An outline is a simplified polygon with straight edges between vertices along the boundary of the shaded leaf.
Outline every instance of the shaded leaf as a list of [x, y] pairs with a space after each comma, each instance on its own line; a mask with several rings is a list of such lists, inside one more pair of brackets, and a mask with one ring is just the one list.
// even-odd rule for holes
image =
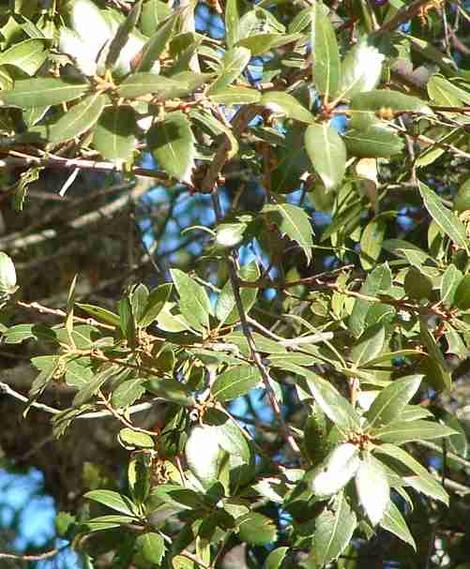
[[0, 99], [7, 105], [17, 106], [24, 108], [50, 106], [74, 100], [86, 93], [90, 87], [88, 83], [78, 82], [73, 82], [69, 80], [52, 78], [35, 78], [31, 79], [20, 80], [15, 82], [13, 90], [0, 92]]
[[95, 128], [93, 134], [93, 144], [97, 151], [107, 160], [126, 161], [131, 157], [135, 147], [136, 141], [136, 117], [135, 112], [130, 106], [119, 106], [105, 109], [101, 115]]
[[50, 127], [49, 140], [53, 144], [69, 140], [82, 134], [91, 128], [98, 120], [103, 110], [107, 100], [106, 96], [102, 94], [95, 94], [87, 97], [82, 101], [74, 106], [62, 117]]
[[169, 175], [190, 184], [192, 170], [194, 166], [195, 150], [195, 142], [189, 121], [182, 112], [178, 111], [170, 114], [163, 120], [153, 125], [149, 130], [147, 134], [147, 143], [154, 156], [157, 160], [161, 168], [167, 171]]
[[238, 532], [240, 539], [244, 542], [256, 545], [264, 545], [275, 542], [277, 536], [277, 530], [272, 520], [266, 516], [256, 512], [250, 512], [237, 521], [238, 527]]
[[380, 523], [381, 527], [390, 532], [409, 545], [416, 551], [416, 544], [414, 538], [413, 538], [404, 518], [394, 503], [390, 501], [387, 509]]
[[215, 400], [223, 402], [231, 400], [247, 393], [259, 384], [261, 380], [259, 372], [254, 366], [247, 365], [243, 365], [228, 370], [217, 377], [211, 389], [211, 393]]

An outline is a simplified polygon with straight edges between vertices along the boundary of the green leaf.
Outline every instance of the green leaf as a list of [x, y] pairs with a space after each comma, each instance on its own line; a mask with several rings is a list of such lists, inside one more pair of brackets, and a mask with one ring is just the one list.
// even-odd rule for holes
[[463, 277], [462, 273], [454, 264], [449, 264], [443, 274], [440, 287], [441, 298], [441, 302], [442, 302], [449, 306], [453, 305], [455, 296], [455, 292], [459, 284]]
[[336, 40], [336, 35], [332, 24], [329, 18], [326, 14], [322, 4], [314, 2], [311, 13], [311, 38], [313, 62], [313, 68], [312, 72], [314, 84], [318, 91], [325, 96], [325, 100], [330, 99], [336, 95], [340, 84], [341, 76], [341, 64], [338, 44]]
[[106, 381], [116, 374], [120, 370], [115, 366], [111, 366], [106, 369], [96, 374], [90, 382], [82, 389], [76, 394], [72, 402], [74, 407], [79, 407], [90, 400]]
[[311, 124], [314, 122], [314, 116], [293, 96], [288, 93], [279, 91], [268, 91], [261, 96], [260, 104], [266, 107], [275, 113], [278, 113], [286, 116], [291, 119], [298, 121], [302, 123]]
[[119, 432], [118, 437], [121, 444], [126, 448], [140, 448], [153, 449], [155, 446], [155, 442], [153, 438], [149, 435], [126, 427]]
[[277, 226], [281, 234], [288, 237], [299, 244], [305, 254], [308, 264], [312, 258], [313, 238], [312, 240], [313, 229], [309, 217], [304, 209], [292, 204], [284, 203], [282, 204], [268, 204], [263, 207], [262, 213], [268, 213], [268, 218]]
[[344, 138], [348, 151], [351, 155], [359, 157], [380, 157], [387, 158], [401, 152], [403, 148], [403, 143], [398, 134], [386, 128], [379, 126], [371, 126], [364, 130], [352, 129], [347, 132]]
[[144, 34], [148, 36], [151, 36], [162, 22], [172, 14], [172, 8], [167, 3], [161, 0], [146, 0], [142, 7], [140, 21], [140, 26]]
[[415, 266], [411, 266], [408, 270], [405, 276], [404, 283], [404, 290], [410, 298], [415, 300], [430, 299], [432, 294], [433, 284], [431, 279]]
[[416, 544], [407, 525], [405, 520], [395, 504], [391, 501], [390, 501], [387, 509], [379, 525], [384, 529], [390, 532], [409, 545], [416, 551]]
[[239, 11], [238, 0], [228, 0], [225, 4], [225, 26], [227, 47], [232, 48], [236, 44], [239, 38], [239, 22], [240, 18]]
[[261, 99], [261, 94], [258, 90], [246, 87], [238, 86], [230, 86], [223, 88], [218, 88], [216, 93], [212, 93], [209, 97], [214, 104], [221, 105], [235, 105], [259, 103]]
[[187, 322], [196, 330], [201, 331], [209, 328], [209, 317], [212, 313], [212, 308], [206, 292], [203, 286], [198, 283], [179, 269], [172, 269], [170, 272], [173, 282], [180, 297], [179, 306], [181, 313]]
[[15, 82], [13, 90], [0, 92], [0, 99], [7, 105], [17, 106], [23, 108], [50, 106], [74, 100], [86, 93], [91, 86], [87, 83], [80, 83], [62, 79], [50, 78], [34, 78], [30, 79], [20, 80]]
[[277, 537], [277, 532], [276, 527], [271, 519], [266, 516], [256, 512], [251, 512], [237, 520], [238, 532], [241, 541], [255, 545], [264, 545], [275, 542]]
[[223, 451], [220, 446], [217, 435], [217, 427], [203, 425], [193, 427], [189, 435], [185, 448], [185, 454], [188, 465], [191, 471], [204, 485], [209, 486], [215, 482], [219, 473], [220, 461]]
[[360, 262], [365, 271], [372, 269], [374, 267], [380, 256], [382, 248], [382, 244], [387, 226], [386, 220], [380, 217], [376, 217], [367, 224], [361, 236], [360, 245]]
[[[183, 97], [189, 95], [196, 87], [183, 80], [167, 77], [146, 72], [134, 73], [124, 80], [118, 87], [118, 92], [121, 97], [128, 98], [133, 98], [138, 97], [152, 93], [156, 95], [160, 101], [165, 101], [168, 99]], [[203, 82], [202, 76], [200, 81]]]
[[[384, 454], [394, 461], [397, 461], [416, 474], [421, 481], [423, 486], [426, 490], [425, 494], [430, 495], [434, 498], [441, 501], [447, 506], [449, 502], [449, 498], [447, 493], [438, 481], [416, 460], [407, 452], [398, 446], [390, 444], [383, 444], [375, 448], [375, 453]], [[408, 481], [410, 477], [404, 477], [400, 471], [401, 479]], [[413, 479], [410, 485], [414, 484]]]
[[397, 112], [415, 112], [427, 114], [432, 114], [431, 110], [423, 101], [416, 97], [404, 94], [398, 91], [388, 90], [374, 90], [367, 92], [358, 94], [351, 99], [351, 110], [373, 111], [376, 112], [384, 109], [391, 109]]
[[36, 341], [42, 340], [43, 341], [56, 341], [56, 335], [54, 331], [44, 324], [19, 324], [9, 328], [2, 333], [2, 341], [8, 344], [17, 344], [29, 339], [33, 339]]
[[120, 318], [120, 326], [122, 334], [128, 343], [131, 348], [135, 346], [136, 338], [136, 326], [135, 319], [133, 315], [132, 308], [129, 297], [124, 297], [119, 301], [118, 306], [118, 310]]
[[389, 423], [386, 425], [373, 430], [373, 435], [382, 441], [393, 443], [399, 445], [408, 442], [433, 439], [446, 437], [456, 433], [456, 431], [446, 426], [434, 422], [423, 420], [416, 420], [418, 421], [406, 422], [399, 421]]
[[142, 0], [138, 0], [134, 5], [125, 19], [120, 25], [114, 37], [111, 41], [106, 58], [105, 64], [108, 69], [112, 68], [116, 63], [122, 50], [127, 43], [130, 35], [139, 19], [142, 5]]
[[454, 300], [455, 306], [461, 310], [465, 311], [470, 309], [470, 274], [466, 274], [460, 281], [455, 291]]
[[73, 107], [55, 123], [50, 126], [49, 141], [54, 144], [72, 139], [89, 130], [98, 120], [102, 112], [107, 101], [107, 97], [103, 94], [94, 94], [87, 97]]
[[[232, 285], [230, 278], [222, 289], [216, 304], [215, 313], [220, 322], [229, 325], [239, 321], [240, 317], [237, 307]], [[258, 290], [257, 288], [241, 287], [240, 292], [243, 308], [247, 315], [256, 301]], [[239, 278], [244, 281], [251, 282], [255, 282], [259, 279], [260, 275], [258, 264], [254, 261], [244, 266], [239, 271]]]
[[341, 98], [351, 97], [359, 93], [373, 90], [377, 85], [380, 79], [384, 57], [374, 46], [368, 45], [367, 40], [362, 40], [350, 49], [342, 63]]
[[138, 322], [138, 326], [145, 328], [155, 321], [166, 303], [169, 299], [172, 289], [171, 283], [167, 283], [157, 287], [151, 291], [147, 299], [147, 302], [143, 314]]
[[447, 507], [449, 504], [449, 496], [441, 484], [430, 475], [424, 477], [420, 475], [418, 476], [410, 476], [402, 477], [403, 484], [406, 486], [411, 486], [414, 490], [427, 496], [432, 499], [442, 501]]
[[380, 392], [365, 415], [367, 418], [371, 427], [385, 425], [398, 417], [415, 394], [419, 387], [422, 380], [422, 375], [413, 375], [393, 381], [383, 389]]
[[229, 85], [239, 77], [248, 64], [251, 58], [251, 54], [250, 50], [243, 47], [237, 47], [229, 50], [225, 53], [221, 63], [220, 69], [217, 71], [218, 77], [207, 91], [207, 96], [217, 92], [219, 89], [223, 89]]
[[428, 328], [428, 323], [424, 318], [420, 318], [420, 339], [425, 346], [429, 354], [429, 358], [423, 361], [422, 366], [427, 378], [436, 390], [450, 390], [452, 386], [452, 378], [449, 372], [443, 355], [433, 335]]
[[284, 547], [279, 547], [270, 552], [268, 556], [265, 561], [264, 569], [281, 569], [282, 563], [287, 554], [289, 550], [289, 547], [283, 546]]
[[[374, 296], [379, 293], [384, 293], [392, 286], [392, 277], [390, 267], [385, 263], [373, 269], [368, 275], [365, 282], [360, 291], [361, 294], [367, 296]], [[355, 336], [359, 336], [363, 332], [368, 311], [371, 303], [362, 299], [357, 299], [354, 304], [353, 310], [349, 320], [349, 327]]]
[[137, 515], [137, 509], [135, 505], [128, 497], [111, 490], [102, 489], [100, 490], [93, 490], [84, 494], [85, 498], [92, 500], [121, 513], [134, 517]]
[[142, 49], [140, 62], [137, 67], [136, 71], [141, 72], [146, 72], [151, 70], [154, 65], [166, 48], [173, 34], [176, 22], [179, 17], [179, 13], [175, 13], [164, 21], [145, 44]]
[[356, 474], [355, 481], [356, 489], [360, 503], [364, 510], [372, 525], [375, 526], [381, 521], [390, 502], [390, 489], [385, 471], [380, 462], [372, 457], [368, 452], [361, 462]]
[[44, 40], [38, 39], [29, 39], [13, 44], [11, 47], [0, 53], [0, 65], [12, 65], [23, 71], [25, 73], [30, 76], [34, 75], [39, 68], [44, 63], [47, 58], [48, 53], [45, 49]]
[[97, 320], [114, 326], [119, 326], [120, 320], [118, 315], [104, 308], [97, 306], [89, 304], [83, 303], [76, 303], [76, 306], [82, 309], [88, 314]]
[[323, 182], [327, 191], [340, 184], [344, 176], [346, 165], [346, 148], [342, 139], [333, 128], [324, 123], [321, 124], [309, 126], [305, 133], [305, 146], [309, 157], [315, 170]]
[[160, 167], [167, 171], [169, 175], [179, 180], [190, 183], [192, 170], [194, 166], [195, 150], [195, 143], [190, 124], [186, 116], [182, 112], [178, 111], [170, 114], [163, 120], [158, 122], [150, 128], [147, 134], [147, 143], [152, 153], [158, 162]]
[[222, 402], [231, 400], [247, 393], [261, 382], [259, 371], [251, 365], [243, 365], [231, 369], [223, 373], [217, 377], [211, 389], [211, 393], [215, 400]]
[[299, 40], [302, 36], [299, 34], [289, 34], [267, 33], [263, 33], [257, 34], [242, 39], [238, 41], [238, 45], [249, 49], [253, 57], [259, 56], [272, 50], [290, 43], [293, 43]]
[[456, 215], [445, 207], [438, 195], [422, 182], [418, 181], [419, 190], [425, 207], [433, 219], [442, 231], [455, 243], [468, 251], [469, 249], [465, 226]]
[[136, 143], [136, 118], [135, 111], [129, 106], [107, 107], [100, 117], [93, 133], [93, 144], [96, 150], [101, 154], [103, 158], [108, 160], [125, 162], [129, 160], [134, 150]]
[[311, 485], [314, 495], [320, 498], [325, 498], [338, 493], [355, 475], [360, 464], [358, 447], [350, 443], [345, 443], [339, 445], [331, 452], [327, 456], [321, 465], [315, 469]]
[[122, 526], [129, 526], [136, 521], [136, 517], [127, 516], [123, 515], [104, 515], [86, 521], [84, 525], [89, 532], [102, 531], [115, 528], [119, 528]]
[[338, 429], [344, 433], [360, 430], [360, 420], [358, 415], [351, 405], [336, 389], [331, 383], [323, 379], [312, 372], [310, 377], [307, 377], [308, 384], [311, 392], [316, 401], [325, 414], [335, 425]]
[[154, 532], [147, 532], [138, 536], [135, 543], [136, 549], [144, 560], [148, 563], [159, 565], [161, 563], [165, 550], [163, 537], [159, 534]]
[[316, 519], [311, 552], [309, 557], [317, 566], [322, 567], [338, 558], [344, 551], [348, 545], [356, 528], [357, 522], [356, 516], [350, 507], [344, 493], [340, 493], [335, 499], [332, 505], [327, 506], [323, 511]]
[[137, 400], [145, 393], [145, 389], [142, 385], [144, 379], [140, 378], [136, 378], [127, 380], [120, 384], [113, 392], [111, 402], [112, 406], [117, 409], [126, 407], [133, 404]]
[[386, 333], [385, 328], [382, 324], [379, 323], [367, 328], [352, 348], [351, 351], [351, 358], [356, 367], [365, 367], [368, 361], [372, 360], [378, 356], [382, 352], [385, 342]]

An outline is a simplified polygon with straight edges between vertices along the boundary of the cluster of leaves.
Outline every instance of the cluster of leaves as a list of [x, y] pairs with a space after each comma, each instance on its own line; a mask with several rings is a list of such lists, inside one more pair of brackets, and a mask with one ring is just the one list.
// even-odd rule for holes
[[[181, 1], [178, 7], [156, 0], [104, 7], [87, 0], [56, 2], [42, 12], [31, 2], [12, 10], [0, 31], [4, 39], [0, 60], [2, 153], [6, 164], [32, 166], [29, 174], [49, 167], [118, 170], [181, 183], [192, 191], [212, 192], [216, 223], [196, 270], [171, 269], [169, 282], [150, 288], [141, 283], [128, 289], [113, 309], [77, 301], [74, 281], [60, 325], [28, 323], [2, 327], [3, 344], [39, 341], [43, 351], [31, 361], [39, 372], [30, 389], [28, 408], [34, 407], [52, 384], [64, 384], [74, 392], [71, 403], [52, 418], [55, 435], [64, 436], [71, 423], [110, 415], [122, 424], [117, 441], [130, 453], [126, 489], [95, 488], [86, 494], [88, 501], [75, 516], [60, 514], [58, 527], [90, 561], [105, 551], [113, 551], [112, 567], [215, 567], [234, 545], [246, 543], [251, 566], [322, 568], [345, 554], [355, 559], [359, 537], [368, 540], [383, 529], [417, 549], [405, 516], [425, 500], [434, 516], [450, 498], [435, 474], [417, 459], [421, 443], [444, 438], [465, 465], [466, 436], [457, 419], [440, 408], [438, 417], [427, 407], [453, 387], [446, 354], [461, 362], [468, 357], [470, 303], [468, 181], [458, 178], [459, 191], [435, 182], [431, 168], [449, 157], [458, 176], [466, 151], [468, 76], [426, 39], [395, 29], [419, 13], [402, 2], [352, 2], [335, 11], [320, 2], [224, 2], [222, 41], [195, 30], [194, 13], [205, 3]], [[251, 202], [241, 181], [233, 197], [224, 176], [233, 164], [250, 171], [263, 204]], [[9, 301], [17, 283], [9, 256], [0, 257], [0, 301]], [[155, 429], [141, 427], [138, 412], [155, 408], [163, 409]], [[410, 90], [414, 62], [430, 72], [424, 86]], [[329, 223], [314, 234], [311, 219], [313, 208], [330, 216]], [[411, 231], [399, 231], [402, 204], [408, 204]], [[233, 199], [225, 215], [218, 193]], [[21, 203], [27, 187], [24, 174], [17, 191]], [[152, 156], [151, 169], [140, 168], [142, 158]], [[250, 247], [256, 251], [253, 261], [244, 262]], [[313, 267], [334, 269], [313, 276]], [[238, 416], [242, 400], [250, 410]]]

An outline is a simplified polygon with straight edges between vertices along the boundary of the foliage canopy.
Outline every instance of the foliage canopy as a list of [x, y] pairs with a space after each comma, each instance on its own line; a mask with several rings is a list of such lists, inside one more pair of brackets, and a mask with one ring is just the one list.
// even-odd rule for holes
[[[72, 502], [62, 501], [56, 528], [82, 556], [85, 567], [144, 568], [288, 567], [355, 569], [372, 560], [400, 562], [400, 567], [463, 567], [468, 530], [460, 519], [468, 509], [467, 417], [458, 397], [467, 373], [470, 332], [470, 188], [468, 174], [469, 74], [464, 32], [466, 2], [349, 0], [344, 2], [290, 1], [52, 0], [48, 2], [12, 0], [0, 15], [0, 162], [5, 191], [17, 213], [6, 213], [6, 234], [0, 237], [1, 342], [11, 358], [26, 354], [36, 372], [27, 396], [3, 379], [0, 387], [8, 400], [23, 401], [24, 422], [49, 415], [54, 437], [66, 439], [75, 426], [92, 425], [112, 435], [113, 460], [122, 474], [104, 476], [96, 455]], [[86, 260], [73, 263], [79, 233]], [[51, 197], [45, 208], [33, 203], [39, 193]], [[109, 234], [105, 219], [115, 216], [114, 231]], [[36, 261], [40, 276], [24, 271]]]

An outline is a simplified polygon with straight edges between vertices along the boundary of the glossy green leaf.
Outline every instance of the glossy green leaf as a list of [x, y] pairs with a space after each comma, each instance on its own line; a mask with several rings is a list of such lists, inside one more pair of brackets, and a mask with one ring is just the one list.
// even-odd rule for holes
[[13, 65], [28, 75], [33, 75], [41, 66], [45, 61], [48, 55], [46, 50], [44, 41], [39, 39], [28, 39], [21, 42], [13, 44], [11, 47], [0, 53], [0, 65]]
[[121, 53], [121, 51], [127, 43], [130, 35], [136, 24], [139, 19], [142, 5], [142, 0], [138, 0], [133, 6], [124, 21], [120, 24], [114, 37], [110, 42], [108, 51], [105, 62], [106, 68], [112, 68], [116, 63]]
[[76, 306], [82, 309], [89, 315], [99, 321], [114, 326], [119, 326], [119, 316], [113, 312], [101, 307], [89, 304], [83, 303], [76, 303]]
[[111, 490], [99, 489], [101, 490], [93, 490], [84, 494], [84, 497], [104, 505], [109, 508], [129, 516], [135, 516], [137, 512], [136, 507], [128, 497]]
[[177, 111], [168, 115], [165, 119], [154, 124], [149, 130], [147, 134], [147, 143], [153, 155], [158, 162], [159, 166], [167, 172], [170, 176], [190, 184], [192, 170], [194, 166], [195, 152], [195, 141], [190, 124], [186, 116], [181, 112]]
[[384, 57], [377, 48], [367, 43], [367, 40], [362, 40], [350, 49], [342, 63], [342, 73], [341, 86], [340, 90], [342, 98], [349, 98], [359, 93], [371, 91], [376, 87], [380, 79]]
[[360, 426], [360, 419], [356, 412], [349, 402], [341, 395], [331, 383], [312, 373], [312, 377], [307, 377], [309, 388], [315, 400], [328, 418], [334, 423], [339, 430], [345, 433], [352, 431], [359, 430]]
[[209, 95], [210, 100], [215, 104], [226, 105], [231, 105], [250, 104], [259, 103], [261, 100], [261, 93], [255, 89], [239, 86], [230, 86], [223, 88], [218, 88], [216, 92]]
[[379, 525], [383, 528], [396, 536], [404, 542], [408, 544], [416, 551], [416, 544], [414, 538], [413, 538], [404, 518], [395, 504], [391, 501], [390, 501], [382, 519]]
[[270, 91], [265, 93], [261, 97], [260, 104], [266, 107], [276, 114], [284, 115], [291, 119], [301, 122], [301, 123], [312, 124], [314, 121], [313, 115], [292, 95], [288, 93], [279, 91]]
[[386, 221], [382, 218], [376, 217], [367, 224], [361, 236], [360, 245], [360, 258], [361, 264], [364, 270], [369, 270], [374, 267], [380, 256], [382, 249], [382, 244], [387, 226]]
[[264, 569], [281, 569], [282, 563], [288, 552], [289, 548], [285, 546], [279, 547], [270, 552], [268, 556], [265, 561]]
[[141, 72], [132, 74], [121, 83], [118, 87], [118, 91], [119, 95], [125, 98], [133, 98], [138, 97], [152, 93], [156, 95], [160, 101], [187, 96], [193, 88], [183, 80], [179, 80], [172, 78], [154, 74]]
[[136, 71], [141, 72], [146, 72], [151, 70], [155, 63], [160, 57], [166, 48], [173, 34], [174, 30], [179, 14], [174, 14], [163, 22], [142, 48], [141, 57], [140, 61], [137, 67]]
[[267, 33], [261, 33], [244, 38], [238, 41], [238, 46], [239, 46], [249, 49], [251, 53], [254, 57], [267, 53], [272, 50], [283, 46], [287, 44], [293, 44], [301, 38], [301, 34], [289, 34]]
[[390, 109], [396, 112], [415, 112], [427, 114], [433, 113], [426, 103], [417, 97], [407, 95], [398, 91], [381, 89], [358, 94], [351, 99], [351, 110], [373, 111], [375, 112], [384, 109]]
[[161, 563], [165, 550], [164, 539], [160, 534], [153, 532], [146, 532], [146, 533], [139, 535], [136, 540], [136, 549], [144, 560], [148, 563], [159, 565]]
[[345, 443], [338, 446], [332, 451], [327, 456], [321, 465], [315, 469], [311, 484], [314, 495], [320, 498], [325, 498], [338, 493], [355, 475], [360, 465], [359, 452], [358, 447], [349, 443]]
[[449, 264], [443, 274], [440, 287], [441, 301], [447, 305], [452, 306], [454, 302], [455, 292], [459, 284], [463, 277], [462, 273], [454, 264]]
[[102, 112], [107, 101], [107, 97], [102, 94], [95, 94], [87, 97], [73, 107], [55, 123], [50, 126], [49, 141], [54, 144], [72, 139], [91, 129], [98, 120]]
[[[432, 497], [443, 502], [447, 506], [449, 502], [449, 498], [447, 493], [438, 481], [428, 472], [426, 468], [419, 463], [411, 454], [399, 447], [391, 444], [383, 444], [375, 448], [375, 453], [384, 454], [393, 460], [398, 462], [416, 475], [423, 483], [423, 488], [428, 489], [425, 493], [429, 496], [432, 491]], [[408, 481], [412, 477], [407, 476], [402, 479]], [[413, 480], [408, 484], [412, 485], [414, 484]]]
[[143, 313], [138, 322], [139, 326], [146, 327], [155, 321], [165, 304], [169, 299], [171, 292], [172, 286], [169, 282], [153, 289], [148, 296], [146, 305]]
[[316, 1], [312, 6], [311, 17], [311, 38], [313, 61], [313, 68], [312, 72], [314, 85], [319, 92], [324, 95], [326, 100], [333, 98], [337, 93], [341, 79], [341, 64], [339, 50], [334, 29], [329, 17], [325, 13], [323, 5]]
[[470, 274], [466, 274], [460, 281], [455, 291], [454, 298], [454, 302], [458, 309], [466, 311], [470, 309]]
[[129, 526], [136, 521], [136, 518], [134, 517], [123, 515], [105, 515], [96, 517], [85, 522], [85, 527], [91, 532], [102, 531], [115, 528], [119, 528], [122, 526]]
[[465, 227], [453, 212], [446, 208], [437, 194], [422, 182], [418, 181], [419, 190], [425, 206], [432, 218], [443, 232], [455, 243], [461, 247], [468, 250], [468, 240]]
[[151, 37], [158, 27], [165, 19], [171, 15], [172, 11], [171, 7], [165, 2], [161, 0], [146, 0], [143, 4], [141, 12], [140, 23], [141, 28], [144, 34]]
[[113, 391], [111, 401], [112, 406], [117, 409], [126, 407], [133, 404], [137, 400], [145, 393], [145, 389], [142, 384], [144, 380], [140, 378], [126, 380], [122, 383]]
[[34, 78], [30, 79], [20, 80], [15, 82], [13, 90], [0, 92], [0, 97], [4, 104], [9, 105], [18, 106], [24, 108], [50, 106], [74, 100], [80, 97], [88, 91], [90, 87], [88, 83], [67, 81], [63, 79], [49, 78]]
[[455, 430], [435, 422], [420, 420], [410, 422], [403, 422], [399, 421], [390, 423], [377, 429], [373, 430], [374, 437], [378, 437], [381, 441], [393, 443], [399, 445], [408, 442], [420, 440], [428, 440], [446, 437], [450, 435], [455, 434]]
[[387, 158], [401, 152], [403, 148], [403, 142], [399, 136], [394, 132], [385, 128], [376, 126], [372, 126], [364, 130], [352, 129], [347, 132], [344, 138], [348, 151], [351, 155], [359, 157], [380, 157]]
[[225, 6], [225, 21], [226, 39], [228, 47], [231, 48], [236, 44], [239, 38], [239, 22], [240, 18], [239, 7], [239, 0], [227, 0]]
[[430, 475], [426, 476], [416, 475], [418, 476], [406, 476], [402, 478], [404, 486], [411, 486], [414, 490], [427, 496], [434, 500], [440, 501], [447, 506], [449, 505], [449, 497], [447, 493], [440, 483]]
[[218, 77], [215, 81], [209, 88], [207, 92], [209, 96], [215, 93], [220, 89], [223, 89], [231, 84], [239, 77], [246, 67], [251, 58], [251, 54], [250, 50], [243, 47], [237, 47], [229, 50], [225, 53], [218, 71]]
[[348, 545], [356, 528], [357, 522], [356, 516], [348, 503], [345, 495], [341, 492], [330, 506], [329, 504], [316, 519], [311, 551], [309, 557], [319, 567], [323, 567], [330, 562], [338, 558], [344, 551]]
[[211, 389], [211, 393], [215, 400], [223, 402], [229, 401], [247, 393], [253, 388], [260, 384], [261, 378], [258, 369], [253, 366], [247, 365], [244, 365], [227, 370], [217, 377]]
[[279, 230], [281, 235], [285, 235], [299, 244], [305, 255], [309, 264], [312, 258], [313, 241], [312, 237], [313, 233], [313, 229], [309, 217], [303, 208], [287, 203], [280, 203], [278, 204], [268, 204], [263, 207], [262, 213], [266, 213], [270, 222], [274, 223]]
[[184, 318], [198, 331], [209, 328], [209, 317], [212, 313], [212, 308], [206, 292], [203, 286], [198, 283], [179, 269], [172, 269], [170, 273], [180, 298], [179, 303], [180, 310]]
[[121, 444], [126, 448], [138, 448], [153, 449], [155, 446], [155, 442], [153, 438], [149, 435], [126, 427], [119, 432], [118, 437]]
[[95, 128], [93, 134], [93, 143], [95, 148], [105, 159], [115, 161], [126, 161], [132, 156], [136, 143], [136, 116], [134, 111], [130, 106], [107, 107], [101, 115]]
[[351, 349], [351, 358], [355, 365], [355, 366], [360, 367], [366, 366], [368, 361], [372, 360], [377, 357], [382, 351], [385, 343], [386, 331], [384, 326], [380, 323], [367, 328], [366, 330], [357, 341]]
[[395, 380], [380, 391], [369, 410], [365, 413], [371, 427], [375, 427], [387, 424], [398, 418], [398, 417], [408, 403], [416, 393], [421, 383], [422, 379], [422, 375], [414, 375], [396, 380]]
[[372, 525], [375, 526], [381, 521], [390, 502], [390, 489], [387, 478], [386, 472], [379, 461], [375, 459], [368, 453], [366, 453], [358, 468], [355, 480], [356, 489], [360, 503]]
[[346, 165], [346, 148], [342, 139], [333, 128], [324, 123], [316, 125], [312, 125], [308, 127], [305, 133], [305, 143], [306, 149], [315, 170], [321, 179], [326, 189], [329, 190], [339, 185], [344, 176]]
[[264, 545], [275, 542], [277, 535], [277, 531], [276, 527], [271, 519], [264, 515], [256, 512], [252, 512], [242, 517], [240, 520], [237, 520], [239, 538], [244, 542], [255, 545]]

